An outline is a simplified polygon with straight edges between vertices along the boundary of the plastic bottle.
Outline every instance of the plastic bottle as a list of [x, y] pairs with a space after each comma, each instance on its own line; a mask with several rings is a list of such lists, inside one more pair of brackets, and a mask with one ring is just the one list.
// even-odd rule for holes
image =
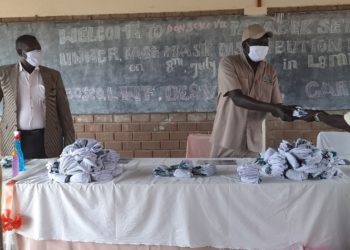
[[12, 177], [14, 177], [18, 175], [19, 171], [19, 159], [17, 154], [15, 150], [12, 153]]
[[23, 152], [21, 147], [21, 143], [20, 139], [21, 139], [19, 131], [14, 131], [15, 149], [16, 152], [19, 160], [19, 171], [24, 171], [26, 170], [24, 158]]

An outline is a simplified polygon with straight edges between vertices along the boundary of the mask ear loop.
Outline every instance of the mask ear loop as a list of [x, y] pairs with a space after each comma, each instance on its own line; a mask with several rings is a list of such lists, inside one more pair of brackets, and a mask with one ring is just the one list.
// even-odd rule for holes
[[243, 41], [241, 45], [243, 53], [248, 55], [250, 51], [249, 47], [250, 47], [248, 43], [245, 41], [244, 42]]

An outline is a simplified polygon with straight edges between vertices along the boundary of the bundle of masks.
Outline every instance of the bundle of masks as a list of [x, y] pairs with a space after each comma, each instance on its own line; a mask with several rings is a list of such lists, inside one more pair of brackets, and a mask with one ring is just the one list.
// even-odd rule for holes
[[216, 172], [216, 166], [211, 164], [207, 164], [196, 166], [194, 166], [193, 162], [189, 160], [183, 160], [178, 164], [169, 166], [163, 165], [161, 165], [157, 167], [153, 170], [153, 176], [166, 177], [167, 177], [190, 178], [196, 176], [211, 176], [215, 174]]
[[307, 115], [308, 113], [303, 107], [297, 106], [296, 105], [295, 109], [292, 114], [293, 116], [294, 117], [301, 118]]
[[3, 156], [5, 157], [1, 158], [0, 163], [3, 168], [11, 168], [12, 166], [12, 158], [14, 157], [10, 156]]
[[[244, 180], [247, 178], [245, 172], [242, 173], [242, 169], [247, 168], [259, 169], [259, 171], [249, 171], [250, 176], [250, 180], [254, 180], [249, 183], [259, 183], [261, 180], [261, 175], [280, 177], [298, 181], [302, 181], [308, 179], [328, 179], [334, 176], [340, 175], [340, 171], [336, 167], [345, 163], [342, 159], [339, 159], [334, 151], [322, 150], [312, 145], [312, 143], [304, 139], [299, 138], [295, 142], [291, 142], [284, 140], [281, 142], [278, 149], [269, 148], [258, 157], [254, 163], [247, 163], [244, 165], [239, 167], [238, 172], [242, 182], [248, 182]], [[251, 175], [255, 172], [255, 176]]]
[[122, 166], [118, 164], [119, 154], [113, 150], [103, 148], [102, 144], [93, 139], [77, 139], [74, 143], [69, 145], [64, 148], [62, 153], [58, 159], [53, 161], [49, 161], [46, 165], [48, 170], [48, 175], [53, 181], [64, 183], [72, 182], [77, 183], [85, 183], [103, 181], [109, 181], [123, 172]]

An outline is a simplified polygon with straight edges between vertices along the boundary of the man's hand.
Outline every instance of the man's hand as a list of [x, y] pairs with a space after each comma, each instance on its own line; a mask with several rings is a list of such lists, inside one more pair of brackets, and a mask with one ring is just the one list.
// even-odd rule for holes
[[299, 118], [299, 119], [307, 122], [311, 122], [315, 121], [315, 116], [318, 112], [318, 114], [323, 113], [324, 113], [324, 111], [316, 110], [305, 110], [307, 113], [308, 114], [304, 116]]
[[243, 94], [241, 90], [233, 90], [228, 92], [225, 96], [229, 96], [232, 100], [234, 104], [240, 107], [252, 110], [267, 112], [271, 112], [275, 117], [279, 117], [280, 118], [284, 121], [292, 121], [294, 120], [292, 114], [296, 107], [295, 105], [289, 105], [275, 104], [267, 103], [260, 101], [254, 99], [250, 97]]
[[296, 106], [294, 105], [289, 105], [275, 104], [273, 109], [271, 112], [273, 116], [278, 117], [282, 120], [285, 121], [293, 121], [294, 119], [293, 114], [292, 116], [294, 109], [295, 111]]

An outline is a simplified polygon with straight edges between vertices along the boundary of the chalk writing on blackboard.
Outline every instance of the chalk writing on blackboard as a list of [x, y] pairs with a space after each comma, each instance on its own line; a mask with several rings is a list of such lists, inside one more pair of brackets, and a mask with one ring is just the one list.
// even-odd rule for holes
[[37, 36], [43, 47], [45, 65], [58, 69], [62, 74], [72, 111], [76, 114], [168, 112], [205, 112], [216, 111], [217, 74], [220, 57], [239, 53], [241, 48], [241, 35], [244, 27], [250, 23], [260, 23], [273, 32], [268, 59], [276, 68], [285, 103], [302, 105], [308, 108], [323, 109], [348, 109], [350, 105], [349, 99], [350, 91], [350, 10], [324, 12], [277, 14], [273, 16], [255, 17], [222, 15], [185, 17], [169, 17], [141, 20], [94, 20], [72, 21], [62, 23], [51, 21], [28, 23], [14, 23], [0, 24], [0, 43], [1, 65], [17, 62], [14, 46], [15, 37], [25, 33], [31, 33]]

